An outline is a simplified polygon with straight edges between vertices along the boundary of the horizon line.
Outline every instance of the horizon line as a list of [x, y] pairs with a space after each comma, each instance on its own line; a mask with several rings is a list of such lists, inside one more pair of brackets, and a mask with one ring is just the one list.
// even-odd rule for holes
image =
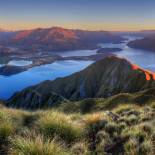
[[46, 26], [48, 27], [41, 26], [43, 27], [37, 26], [39, 27], [25, 28], [10, 29], [6, 29], [2, 27], [0, 27], [0, 30], [5, 31], [9, 31], [7, 32], [11, 31], [15, 32], [13, 31], [25, 31], [39, 29], [48, 29], [58, 27], [56, 28], [61, 28], [71, 30], [76, 30], [91, 31], [102, 31], [117, 32], [134, 32], [149, 31], [155, 31], [155, 27], [154, 29], [148, 29], [150, 28], [146, 29], [137, 29], [133, 30], [135, 29], [131, 30], [127, 29], [128, 30], [123, 29], [125, 30], [110, 29], [112, 30], [108, 29], [110, 30], [102, 29], [93, 29], [79, 28], [71, 28], [67, 27], [63, 26], [65, 27], [61, 26], [48, 26], [50, 27]]

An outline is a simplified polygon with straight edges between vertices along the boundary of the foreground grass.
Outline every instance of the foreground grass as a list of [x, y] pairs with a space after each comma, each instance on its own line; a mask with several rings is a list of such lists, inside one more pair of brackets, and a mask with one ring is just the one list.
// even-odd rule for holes
[[[68, 105], [64, 105], [60, 108], [42, 111], [30, 112], [19, 110], [11, 109], [1, 106], [0, 113], [0, 154], [5, 155], [95, 155], [93, 154], [102, 155], [120, 155], [155, 155], [155, 103], [152, 99], [148, 103], [140, 104], [134, 101], [137, 97], [141, 100], [138, 93], [135, 98], [129, 94], [130, 98], [122, 100], [122, 95], [115, 96], [107, 100], [103, 99], [91, 99], [80, 102], [72, 103]], [[70, 109], [66, 109], [70, 107]], [[131, 102], [132, 97], [132, 104]]]
[[13, 149], [12, 153], [19, 155], [23, 154], [24, 155], [28, 154], [29, 155], [57, 155], [55, 154], [62, 155], [69, 155], [70, 153], [66, 151], [62, 144], [59, 144], [53, 140], [47, 140], [45, 141], [43, 136], [39, 135], [35, 135], [34, 137], [32, 136], [20, 137], [22, 136], [16, 136], [15, 139], [13, 139], [11, 140]]

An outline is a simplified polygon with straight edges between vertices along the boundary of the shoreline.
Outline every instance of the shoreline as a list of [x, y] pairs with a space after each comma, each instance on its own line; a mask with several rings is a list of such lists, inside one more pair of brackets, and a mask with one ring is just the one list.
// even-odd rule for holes
[[32, 64], [25, 66], [17, 66], [7, 65], [0, 67], [0, 75], [8, 77], [9, 76], [13, 75], [29, 70], [31, 68], [43, 65], [50, 64], [54, 63], [56, 61], [75, 60], [79, 61], [77, 60], [91, 61], [91, 60], [93, 61], [97, 61], [104, 58], [108, 56], [114, 56], [114, 54], [110, 53], [96, 53], [96, 54], [88, 56], [72, 56], [64, 57], [56, 55], [49, 56], [49, 55], [43, 57], [37, 58], [39, 57], [33, 58], [29, 58], [25, 59], [17, 57], [14, 57], [14, 60], [23, 60], [27, 61], [28, 60], [33, 62]]
[[12, 60], [19, 61], [32, 61], [32, 64], [24, 66], [20, 66], [10, 65], [6, 64], [6, 65], [0, 67], [0, 75], [5, 76], [9, 76], [21, 73], [30, 69], [31, 68], [43, 65], [50, 64], [54, 63], [55, 61], [72, 60], [79, 60], [90, 61], [88, 60], [96, 61], [100, 60], [108, 56], [112, 56], [116, 55], [112, 53], [115, 51], [120, 50], [122, 49], [112, 48], [99, 48], [98, 50], [97, 48], [96, 54], [91, 55], [87, 56], [70, 56], [64, 57], [59, 55], [53, 54], [48, 52], [43, 54], [44, 55], [39, 55], [28, 57], [28, 55], [22, 56], [12, 55], [14, 56], [7, 57], [8, 62]]

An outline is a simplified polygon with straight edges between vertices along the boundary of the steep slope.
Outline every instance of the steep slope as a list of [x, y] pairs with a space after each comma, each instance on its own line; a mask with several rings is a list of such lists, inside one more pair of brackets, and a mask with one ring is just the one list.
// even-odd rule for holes
[[[148, 71], [144, 70], [124, 59], [117, 58], [112, 56], [113, 57], [108, 57], [91, 65], [83, 71], [79, 72], [67, 77], [63, 78], [59, 78], [53, 81], [46, 81], [40, 84], [26, 89], [21, 92], [16, 93], [13, 97], [8, 100], [7, 103], [12, 105], [17, 103], [28, 104], [34, 105], [33, 104], [38, 102], [36, 98], [38, 98], [37, 94], [46, 98], [52, 91], [68, 99], [73, 100], [77, 100], [85, 98], [106, 97], [114, 95], [120, 93], [131, 92], [135, 92], [146, 89], [146, 88], [150, 88], [155, 86], [155, 75]], [[34, 96], [32, 97], [36, 99], [35, 103], [30, 96]], [[44, 99], [44, 103], [46, 102]]]
[[39, 109], [49, 108], [55, 105], [60, 104], [63, 102], [63, 103], [68, 102], [68, 100], [64, 98], [64, 97], [53, 92], [52, 91], [44, 93], [45, 94], [42, 94], [36, 91], [31, 89], [27, 89], [27, 92], [23, 91], [19, 94], [20, 93], [15, 94], [13, 98], [12, 97], [11, 101], [7, 102], [6, 105], [13, 108], [17, 108], [28, 109], [32, 110]]
[[66, 29], [58, 27], [54, 27], [45, 29], [40, 28], [31, 30], [26, 30], [17, 32], [17, 33], [6, 42], [3, 43], [16, 46], [19, 46], [25, 49], [29, 48], [34, 49], [38, 49], [57, 51], [73, 50], [78, 49], [87, 49], [96, 48], [98, 43], [103, 42], [119, 42], [123, 40], [120, 36], [109, 33], [111, 32], [101, 31], [90, 31], [78, 30]]
[[155, 35], [154, 35], [150, 37], [145, 37], [144, 39], [132, 41], [128, 43], [128, 45], [129, 47], [134, 48], [146, 50], [155, 51]]

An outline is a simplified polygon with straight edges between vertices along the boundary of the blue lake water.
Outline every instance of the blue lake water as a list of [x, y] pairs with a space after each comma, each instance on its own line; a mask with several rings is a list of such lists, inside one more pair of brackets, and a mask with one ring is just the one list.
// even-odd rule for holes
[[92, 63], [94, 62], [92, 61], [76, 61], [68, 60], [66, 61], [57, 61], [51, 64], [45, 65], [40, 66], [32, 68], [27, 71], [14, 75], [8, 77], [2, 76], [0, 76], [0, 98], [3, 99], [7, 99], [17, 91], [21, 90], [26, 87], [33, 85], [34, 85], [45, 80], [52, 80], [58, 77], [63, 77], [71, 74], [75, 72], [79, 71], [83, 69]]
[[[64, 61], [57, 61], [51, 64], [45, 65], [40, 66], [32, 68], [27, 71], [14, 75], [8, 77], [2, 76], [0, 76], [0, 98], [5, 99], [9, 98], [11, 96], [17, 91], [19, 91], [26, 87], [37, 84], [45, 80], [52, 80], [58, 77], [63, 77], [71, 74], [81, 70], [85, 68], [89, 65], [93, 63], [93, 61], [77, 61], [68, 60]], [[107, 44], [100, 44], [100, 46], [104, 47], [108, 47], [110, 48], [115, 47], [122, 48], [122, 51], [116, 52], [113, 53], [117, 55], [117, 56], [125, 58], [138, 65], [146, 69], [148, 69], [152, 71], [155, 71], [155, 52], [139, 50], [130, 48], [126, 45], [129, 41], [141, 38], [137, 37], [126, 36], [127, 40], [123, 43], [119, 44], [105, 43]], [[64, 57], [71, 56], [86, 56], [96, 54], [96, 50], [77, 50], [77, 51], [59, 52], [55, 53]], [[18, 66], [27, 65], [32, 62], [26, 61], [28, 62], [22, 61], [14, 61], [10, 62], [13, 65]]]
[[30, 65], [34, 62], [30, 61], [22, 60], [12, 60], [10, 61], [9, 61], [7, 65], [18, 66], [25, 66]]
[[120, 48], [123, 50], [121, 51], [112, 53], [118, 56], [119, 57], [125, 58], [131, 61], [131, 62], [136, 64], [143, 68], [150, 70], [154, 72], [155, 72], [155, 52], [143, 50], [135, 49], [128, 47], [127, 44], [128, 42], [136, 39], [141, 39], [141, 37], [126, 36], [127, 40], [123, 43], [119, 44], [110, 44], [112, 43], [106, 44], [108, 43], [104, 44], [101, 44], [102, 47], [116, 48]]
[[61, 52], [57, 52], [55, 53], [63, 57], [77, 56], [88, 56], [96, 54], [97, 50], [97, 49], [93, 50], [77, 50], [69, 51]]

